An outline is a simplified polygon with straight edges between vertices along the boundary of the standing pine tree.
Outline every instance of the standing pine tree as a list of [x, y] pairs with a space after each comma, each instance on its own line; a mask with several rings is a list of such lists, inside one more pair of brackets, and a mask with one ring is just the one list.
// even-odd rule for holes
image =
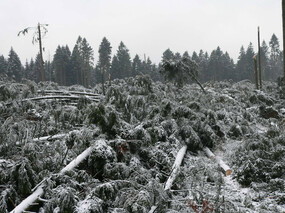
[[134, 76], [139, 75], [142, 71], [142, 62], [139, 56], [136, 54], [132, 62], [132, 75], [130, 76], [136, 77]]
[[[87, 41], [86, 38], [81, 38], [83, 37], [79, 36], [76, 42], [76, 49], [74, 50], [76, 55], [76, 59], [73, 60], [73, 63], [76, 63], [79, 67], [79, 63], [81, 67], [80, 70], [78, 70], [76, 74], [77, 82], [78, 83], [84, 86], [89, 87], [91, 84], [91, 72], [93, 69], [93, 62], [94, 58], [93, 54], [93, 50], [92, 48]], [[80, 56], [79, 58], [76, 50], [77, 48]]]
[[279, 41], [275, 34], [273, 34], [269, 43], [270, 51], [270, 57], [269, 61], [270, 71], [272, 78], [272, 79], [276, 79], [279, 75], [282, 75], [282, 58], [280, 48]]
[[196, 52], [197, 51], [193, 51], [191, 59], [197, 63], [198, 65], [199, 63], [199, 58]]
[[221, 61], [223, 73], [221, 73], [221, 79], [230, 79], [235, 80], [234, 63], [233, 59], [229, 56], [228, 52], [225, 52], [221, 57]]
[[204, 80], [204, 82], [208, 80], [209, 80], [208, 77], [209, 76], [208, 73], [209, 73], [208, 70], [208, 56], [207, 52], [205, 53], [204, 54], [203, 50], [200, 50], [199, 54], [198, 58], [199, 56], [199, 68], [200, 78], [203, 83]]
[[118, 61], [118, 78], [123, 78], [132, 76], [131, 75], [131, 63], [129, 51], [123, 42], [121, 41], [116, 54]]
[[3, 55], [1, 55], [0, 58], [0, 74], [5, 74], [7, 70], [7, 62]]
[[26, 62], [25, 69], [24, 67], [25, 77], [26, 78], [30, 80], [35, 80], [34, 74], [33, 72], [34, 64], [35, 66], [34, 60], [35, 59], [31, 58], [30, 62]]
[[190, 57], [189, 53], [187, 52], [189, 51], [185, 51], [182, 56], [185, 57]]
[[58, 46], [55, 53], [53, 61], [53, 65], [55, 72], [55, 76], [56, 82], [60, 84], [61, 85], [65, 85], [69, 84], [67, 81], [67, 71], [69, 70], [69, 66], [71, 54], [68, 46], [61, 46], [63, 47]]
[[162, 61], [170, 60], [174, 58], [174, 54], [169, 48], [163, 52]]
[[22, 67], [21, 62], [16, 52], [15, 52], [12, 47], [9, 53], [8, 61], [7, 66], [7, 73], [9, 78], [12, 79], [17, 80], [15, 81], [20, 81], [22, 77]]
[[[221, 61], [222, 61], [221, 58], [223, 54], [223, 53], [220, 48], [221, 47], [217, 47], [217, 49], [212, 51], [209, 60], [209, 70], [211, 71], [210, 75], [210, 79], [215, 81], [219, 81], [222, 80], [223, 74], [222, 76], [223, 70], [223, 69]], [[198, 56], [197, 57], [198, 59]]]
[[46, 80], [51, 81], [55, 80], [53, 78], [53, 67], [51, 62], [49, 61], [45, 61], [44, 66]]
[[247, 75], [246, 70], [246, 56], [245, 51], [243, 45], [240, 49], [240, 51], [236, 67], [236, 80], [239, 81], [246, 78]]
[[85, 38], [83, 38], [80, 47], [80, 51], [83, 63], [82, 72], [82, 78], [83, 86], [87, 87], [91, 86], [91, 73], [93, 65], [94, 56], [93, 55], [93, 50], [91, 46], [89, 44]]
[[31, 76], [31, 80], [35, 81], [36, 82], [42, 81], [41, 80], [41, 58], [40, 54], [37, 54], [35, 61], [33, 65], [34, 66], [31, 66], [32, 71]]
[[105, 95], [105, 91], [104, 82], [105, 73], [107, 73], [109, 74], [110, 67], [111, 53], [111, 48], [112, 48], [109, 41], [104, 37], [100, 45], [99, 50], [99, 60], [98, 64], [101, 71], [101, 76], [102, 90], [104, 95]]
[[82, 59], [80, 54], [79, 49], [77, 44], [75, 44], [75, 45], [72, 52], [70, 62], [70, 71], [69, 80], [71, 85], [74, 84], [81, 84], [81, 80], [82, 66]]
[[253, 58], [255, 54], [252, 43], [250, 41], [250, 43], [246, 51], [246, 79], [248, 79], [252, 81], [253, 83], [254, 81], [254, 63]]
[[111, 67], [110, 71], [111, 77], [111, 79], [121, 78], [120, 73], [119, 67], [119, 63], [118, 59], [116, 55], [114, 55], [112, 59]]
[[264, 79], [267, 80], [272, 80], [272, 78], [271, 74], [269, 70], [269, 50], [268, 52], [269, 47], [267, 45], [265, 41], [263, 41], [260, 49], [261, 53], [261, 65], [262, 71], [261, 69], [262, 75], [263, 77], [264, 75]]

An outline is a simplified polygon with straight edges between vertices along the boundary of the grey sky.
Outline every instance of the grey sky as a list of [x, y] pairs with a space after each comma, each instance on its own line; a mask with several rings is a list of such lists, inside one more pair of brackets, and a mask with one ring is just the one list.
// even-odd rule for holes
[[112, 43], [112, 53], [116, 53], [119, 42], [123, 41], [129, 50], [132, 59], [137, 52], [142, 59], [144, 54], [150, 57], [153, 62], [158, 63], [164, 51], [169, 48], [175, 52], [182, 53], [187, 50], [190, 54], [201, 49], [210, 52], [218, 46], [224, 51], [228, 51], [231, 57], [236, 61], [241, 45], [248, 46], [249, 42], [253, 42], [255, 50], [257, 45], [257, 26], [261, 26], [261, 40], [268, 42], [274, 32], [282, 45], [282, 39], [281, 0], [44, 0], [0, 0], [0, 24], [1, 28], [0, 41], [0, 53], [7, 57], [12, 45], [23, 63], [36, 55], [39, 46], [31, 44], [33, 32], [25, 36], [16, 37], [19, 31], [30, 26], [36, 26], [38, 22], [49, 24], [48, 33], [42, 42], [45, 48], [45, 59], [52, 58], [57, 45], [68, 45], [72, 49], [79, 35], [85, 37], [94, 50], [96, 62], [98, 58], [98, 49], [101, 41], [104, 36]]

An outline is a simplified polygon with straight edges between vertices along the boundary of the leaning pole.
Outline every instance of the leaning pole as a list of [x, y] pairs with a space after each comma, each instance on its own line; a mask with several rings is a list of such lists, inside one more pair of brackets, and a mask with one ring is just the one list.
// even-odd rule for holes
[[284, 55], [285, 51], [285, 0], [282, 0], [282, 18], [283, 28], [282, 26], [283, 32], [283, 62], [284, 78], [284, 82], [285, 80], [285, 53]]

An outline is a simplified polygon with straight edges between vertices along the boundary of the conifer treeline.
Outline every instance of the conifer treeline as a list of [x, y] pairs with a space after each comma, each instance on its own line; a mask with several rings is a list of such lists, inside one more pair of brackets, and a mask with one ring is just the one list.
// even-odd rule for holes
[[[111, 58], [112, 50], [110, 42], [104, 37], [99, 47], [99, 58], [96, 64], [94, 64], [94, 51], [86, 39], [79, 36], [71, 52], [68, 46], [58, 46], [51, 62], [46, 60], [45, 64], [46, 80], [56, 82], [60, 85], [70, 85], [79, 84], [88, 87], [92, 86], [103, 81], [134, 76], [141, 74], [148, 74], [154, 80], [163, 80], [159, 72], [160, 64], [156, 65], [148, 58], [141, 59], [137, 54], [131, 59], [128, 49], [125, 44], [121, 41], [115, 55]], [[199, 65], [199, 78], [201, 82], [231, 79], [234, 81], [239, 81], [245, 79], [254, 80], [254, 63], [253, 58], [255, 54], [252, 43], [250, 43], [247, 48], [241, 47], [237, 62], [236, 64], [227, 52], [223, 52], [219, 46], [209, 54], [200, 49], [199, 53], [194, 51], [191, 56], [187, 51], [183, 53], [183, 56], [188, 56]], [[40, 82], [40, 58], [39, 54], [28, 62], [23, 66], [16, 52], [11, 48], [7, 59], [2, 55], [0, 58], [0, 74], [6, 74], [11, 80], [20, 81], [24, 78]], [[270, 80], [275, 81], [277, 77], [282, 75], [283, 53], [280, 49], [280, 45], [277, 37], [274, 33], [269, 42], [269, 47], [264, 40], [261, 47], [261, 63], [263, 80]], [[169, 48], [163, 52], [162, 60], [178, 59], [181, 58], [181, 54], [172, 52]]]

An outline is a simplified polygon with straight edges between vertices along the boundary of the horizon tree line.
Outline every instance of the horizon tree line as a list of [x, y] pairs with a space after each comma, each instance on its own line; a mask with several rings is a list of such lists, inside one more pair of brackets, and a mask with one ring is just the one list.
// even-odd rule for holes
[[[63, 46], [58, 45], [52, 60], [44, 62], [46, 80], [55, 82], [61, 85], [67, 86], [77, 84], [87, 87], [91, 87], [98, 83], [102, 83], [103, 91], [105, 81], [130, 77], [143, 74], [148, 74], [155, 82], [164, 80], [159, 72], [163, 60], [177, 60], [182, 58], [182, 56], [189, 58], [197, 63], [199, 72], [198, 77], [201, 82], [229, 80], [237, 81], [248, 79], [254, 83], [254, 62], [253, 58], [256, 53], [251, 42], [247, 47], [241, 46], [237, 62], [236, 64], [227, 52], [223, 52], [219, 46], [209, 54], [201, 49], [198, 54], [195, 50], [191, 55], [186, 51], [182, 54], [172, 52], [169, 48], [164, 51], [162, 55], [162, 60], [158, 65], [153, 63], [149, 57], [142, 59], [136, 54], [132, 60], [129, 51], [129, 50], [123, 42], [120, 43], [116, 52], [112, 58], [112, 48], [110, 43], [105, 36], [99, 47], [99, 57], [97, 63], [94, 62], [94, 50], [84, 37], [79, 36], [72, 50], [67, 45]], [[19, 82], [24, 78], [37, 82], [41, 81], [41, 59], [39, 53], [35, 58], [25, 62], [24, 67], [12, 46], [7, 59], [2, 55], [0, 55], [0, 74], [5, 74], [10, 79]], [[280, 45], [277, 36], [273, 34], [268, 44], [263, 40], [261, 47], [261, 63], [263, 80], [275, 81], [283, 72], [283, 51], [280, 50]]]

